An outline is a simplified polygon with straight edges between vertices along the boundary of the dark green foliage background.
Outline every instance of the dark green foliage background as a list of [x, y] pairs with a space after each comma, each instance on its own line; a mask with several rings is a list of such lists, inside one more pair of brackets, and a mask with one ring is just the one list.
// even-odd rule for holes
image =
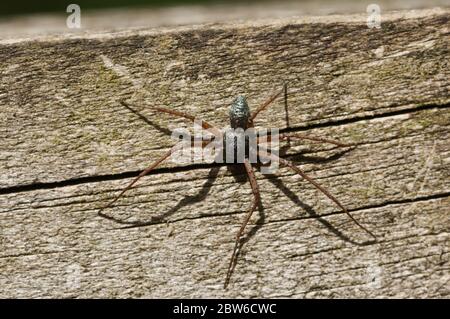
[[[72, 3], [79, 4], [82, 10], [121, 7], [153, 7], [170, 6], [184, 4], [195, 4], [218, 3], [230, 2], [231, 1], [219, 0], [51, 0], [29, 1], [15, 1], [7, 0], [5, 1], [0, 1], [0, 15], [3, 16], [29, 13], [52, 12], [56, 12], [60, 11], [65, 13], [67, 6]], [[255, 0], [242, 1], [234, 0], [234, 2], [250, 2]]]

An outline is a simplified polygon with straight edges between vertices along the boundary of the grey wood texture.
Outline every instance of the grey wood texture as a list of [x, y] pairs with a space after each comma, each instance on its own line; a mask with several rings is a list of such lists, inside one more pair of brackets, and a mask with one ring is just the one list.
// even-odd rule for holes
[[[103, 33], [41, 37], [34, 40], [0, 40], [0, 135], [0, 297], [419, 297], [448, 298], [450, 293], [449, 250], [450, 165], [449, 58], [449, 9], [385, 13], [380, 29], [368, 29], [364, 15], [288, 19]], [[164, 128], [175, 128], [184, 122], [153, 111], [150, 106], [162, 106], [198, 115], [222, 128], [228, 125], [228, 107], [236, 94], [245, 94], [254, 109], [285, 82], [290, 86], [288, 98], [290, 130], [358, 144], [351, 151], [323, 144], [294, 141], [285, 155], [318, 181], [349, 208], [356, 218], [378, 236], [377, 243], [367, 243], [369, 237], [319, 191], [284, 167], [275, 175], [257, 175], [264, 207], [252, 217], [228, 290], [222, 288], [235, 235], [251, 201], [251, 191], [244, 175], [213, 165], [165, 163], [104, 213], [126, 222], [153, 221], [149, 226], [121, 230], [122, 225], [97, 216], [97, 209], [103, 206], [139, 172], [175, 144]], [[283, 98], [279, 99], [257, 119], [258, 127], [286, 128]], [[117, 102], [124, 97], [152, 122], [147, 123]]]

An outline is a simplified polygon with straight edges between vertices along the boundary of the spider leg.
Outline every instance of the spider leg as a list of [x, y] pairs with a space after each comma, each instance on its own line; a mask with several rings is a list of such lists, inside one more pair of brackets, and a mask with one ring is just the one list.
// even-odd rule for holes
[[264, 158], [269, 159], [272, 161], [279, 161], [283, 165], [288, 167], [310, 183], [318, 189], [338, 206], [342, 209], [345, 214], [357, 225], [376, 240], [376, 236], [369, 230], [358, 222], [347, 210], [340, 202], [323, 187], [319, 184], [313, 179], [307, 175], [299, 168], [289, 161], [279, 157], [273, 154], [270, 154], [265, 151], [258, 151], [258, 155]]
[[237, 261], [237, 256], [239, 245], [240, 240], [244, 230], [250, 219], [253, 213], [259, 205], [260, 201], [260, 197], [259, 188], [256, 179], [254, 171], [248, 159], [245, 159], [244, 164], [250, 183], [253, 195], [252, 203], [238, 232], [236, 236], [235, 244], [229, 265], [226, 278], [224, 284], [224, 289], [226, 289], [229, 283], [230, 278]]
[[[150, 107], [153, 109], [160, 112], [168, 114], [187, 119], [195, 123], [196, 117], [186, 113], [181, 112], [160, 107]], [[213, 125], [207, 122], [202, 120], [201, 122], [203, 129], [207, 130], [213, 134], [218, 137], [221, 136], [221, 131]], [[121, 104], [129, 109], [131, 108], [129, 104], [123, 100], [120, 101]]]
[[[154, 169], [170, 156], [173, 153], [178, 150], [178, 149], [183, 144], [178, 143], [171, 148], [171, 149], [158, 159], [155, 161], [144, 170], [131, 182], [123, 189], [119, 195], [118, 195], [111, 201], [105, 206], [99, 209], [98, 214], [105, 218], [111, 219], [110, 217], [102, 213], [102, 211], [108, 208], [113, 204], [128, 190], [141, 178], [148, 174], [148, 173]], [[212, 140], [202, 141], [201, 147], [204, 147], [209, 144]], [[191, 139], [191, 146], [197, 146]]]
[[[287, 140], [289, 146], [291, 139], [301, 139], [314, 141], [328, 143], [336, 145], [340, 147], [347, 147], [354, 146], [354, 144], [347, 144], [334, 140], [319, 137], [307, 135], [296, 133], [284, 133], [279, 135], [279, 140]], [[259, 107], [257, 109], [251, 116], [250, 121], [253, 121], [259, 113], [269, 106], [280, 94], [284, 92], [285, 119], [286, 123], [286, 128], [290, 128], [289, 118], [287, 98], [287, 84], [285, 83], [282, 90], [279, 91], [272, 96]], [[267, 141], [270, 141], [270, 136], [266, 136]], [[258, 140], [259, 143], [259, 137]]]
[[[302, 140], [309, 140], [317, 142], [321, 142], [333, 144], [339, 147], [348, 147], [355, 146], [355, 144], [349, 144], [340, 142], [335, 140], [318, 137], [316, 136], [306, 135], [298, 133], [280, 133], [282, 134], [277, 134], [280, 140], [288, 140], [288, 141], [293, 139]], [[273, 136], [269, 135], [264, 137], [264, 142], [271, 142], [271, 137]]]
[[[251, 123], [256, 118], [258, 114], [269, 106], [277, 97], [283, 93], [283, 92], [287, 92], [287, 86], [288, 85], [284, 84], [283, 89], [280, 90], [271, 96], [262, 104], [253, 112], [249, 120]], [[285, 94], [286, 97], [286, 93]]]
[[335, 140], [323, 138], [315, 136], [307, 135], [296, 133], [289, 134], [285, 133], [280, 135], [280, 139], [284, 140], [285, 139], [301, 139], [327, 143], [333, 144], [339, 147], [350, 147], [355, 145], [353, 144], [348, 144], [340, 142]]
[[141, 172], [138, 176], [123, 189], [119, 195], [118, 195], [111, 201], [105, 206], [99, 209], [98, 214], [103, 217], [108, 218], [110, 217], [102, 213], [102, 211], [108, 208], [113, 204], [128, 190], [141, 178], [146, 175], [152, 170], [155, 168], [165, 160], [180, 146], [180, 142], [171, 148], [171, 149]]

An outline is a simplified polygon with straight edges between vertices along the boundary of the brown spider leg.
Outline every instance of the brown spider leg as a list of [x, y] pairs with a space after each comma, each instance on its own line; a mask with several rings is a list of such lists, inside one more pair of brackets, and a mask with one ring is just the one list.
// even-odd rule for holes
[[[279, 134], [276, 135], [278, 135], [280, 140], [292, 139], [309, 140], [317, 142], [321, 142], [333, 144], [339, 147], [348, 147], [355, 146], [355, 144], [348, 144], [344, 143], [334, 140], [324, 138], [296, 133], [283, 133]], [[264, 142], [270, 142], [272, 135], [268, 135], [263, 138], [265, 138]]]
[[270, 154], [265, 151], [258, 151], [258, 156], [268, 159], [272, 161], [278, 161], [285, 166], [289, 167], [291, 169], [318, 189], [338, 206], [343, 210], [343, 211], [353, 222], [370, 235], [376, 240], [378, 238], [374, 234], [365, 227], [358, 222], [347, 210], [339, 201], [324, 188], [314, 180], [303, 172], [302, 170], [289, 161], [279, 157], [273, 154]]
[[280, 90], [274, 94], [270, 97], [253, 112], [248, 121], [252, 123], [259, 113], [265, 109], [280, 95], [286, 90], [286, 86], [283, 86], [283, 89]]
[[260, 201], [260, 196], [259, 189], [253, 169], [248, 159], [244, 159], [244, 164], [250, 183], [253, 195], [252, 203], [242, 224], [238, 232], [237, 232], [235, 244], [229, 265], [226, 278], [224, 284], [224, 289], [226, 289], [230, 279], [232, 273], [237, 261], [237, 254], [240, 240], [244, 230], [250, 219], [253, 213], [259, 205]]
[[[189, 114], [177, 111], [159, 107], [150, 107], [153, 109], [160, 112], [165, 113], [190, 120], [190, 121], [194, 122], [196, 118], [193, 116]], [[221, 137], [221, 131], [214, 126], [207, 122], [202, 120], [202, 125], [203, 129], [207, 130], [213, 134], [217, 137]], [[129, 104], [123, 100], [119, 102], [126, 107], [130, 108]]]
[[[312, 136], [302, 134], [294, 133], [290, 134], [288, 133], [279, 134], [280, 140], [287, 140], [289, 146], [291, 138], [298, 139], [302, 139], [328, 143], [336, 145], [340, 147], [347, 147], [354, 146], [354, 144], [348, 144], [342, 143], [338, 141]], [[250, 121], [253, 121], [256, 116], [273, 102], [280, 94], [284, 92], [284, 100], [285, 112], [286, 128], [290, 128], [289, 119], [287, 99], [287, 84], [285, 83], [282, 90], [278, 91], [277, 93], [272, 96], [255, 111], [251, 116]], [[270, 136], [266, 136], [267, 142], [270, 142]], [[258, 143], [260, 142], [258, 137]]]
[[[105, 206], [99, 209], [98, 214], [103, 217], [110, 219], [110, 217], [102, 213], [102, 211], [108, 208], [113, 204], [128, 190], [141, 178], [157, 167], [159, 165], [181, 146], [181, 142], [176, 144], [170, 150], [150, 165], [144, 170], [131, 182], [123, 189], [119, 195], [118, 195], [110, 202]], [[203, 148], [211, 142], [211, 140], [202, 141], [201, 147]], [[191, 146], [195, 146], [195, 141], [191, 141]]]
[[313, 136], [296, 133], [288, 134], [290, 133], [280, 134], [280, 139], [287, 139], [291, 138], [296, 139], [301, 139], [327, 143], [333, 144], [340, 147], [350, 147], [355, 145], [353, 144], [348, 144], [340, 142], [335, 140], [329, 139]]
[[101, 212], [106, 209], [116, 202], [124, 193], [128, 190], [141, 178], [146, 175], [152, 170], [155, 168], [165, 160], [173, 153], [180, 144], [179, 143], [174, 146], [166, 153], [150, 165], [144, 170], [131, 182], [123, 189], [119, 195], [118, 195], [110, 202], [105, 206], [99, 209], [98, 214], [99, 215], [106, 218], [110, 217], [106, 215]]

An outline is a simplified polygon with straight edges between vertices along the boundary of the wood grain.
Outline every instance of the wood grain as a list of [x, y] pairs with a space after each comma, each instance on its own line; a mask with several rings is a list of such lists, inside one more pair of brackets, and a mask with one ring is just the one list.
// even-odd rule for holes
[[[438, 10], [387, 14], [381, 29], [368, 29], [363, 16], [340, 16], [303, 20], [286, 19], [254, 23], [207, 25], [168, 29], [139, 30], [106, 34], [41, 38], [30, 41], [0, 41], [0, 103], [2, 107], [0, 157], [0, 297], [421, 297], [446, 298], [450, 295], [449, 248], [450, 167], [449, 56], [449, 10]], [[98, 217], [95, 211], [107, 202], [140, 171], [175, 143], [163, 128], [174, 128], [182, 122], [151, 111], [146, 105], [163, 106], [196, 114], [220, 127], [227, 126], [227, 108], [236, 94], [246, 94], [253, 109], [286, 81], [289, 87], [290, 131], [317, 135], [357, 144], [355, 149], [346, 150], [323, 144], [295, 142], [285, 155], [331, 191], [363, 224], [375, 232], [379, 240], [374, 243], [331, 202], [306, 182], [283, 167], [276, 175], [257, 174], [264, 208], [252, 218], [228, 291], [222, 287], [235, 236], [252, 196], [244, 175], [216, 165], [194, 165], [169, 162], [142, 181], [106, 213], [124, 223], [152, 221], [150, 226], [121, 229], [125, 225]], [[285, 128], [284, 100], [278, 99], [270, 110], [260, 114], [258, 126]], [[118, 103], [123, 97], [136, 106], [137, 110], [149, 119], [150, 125]]]

